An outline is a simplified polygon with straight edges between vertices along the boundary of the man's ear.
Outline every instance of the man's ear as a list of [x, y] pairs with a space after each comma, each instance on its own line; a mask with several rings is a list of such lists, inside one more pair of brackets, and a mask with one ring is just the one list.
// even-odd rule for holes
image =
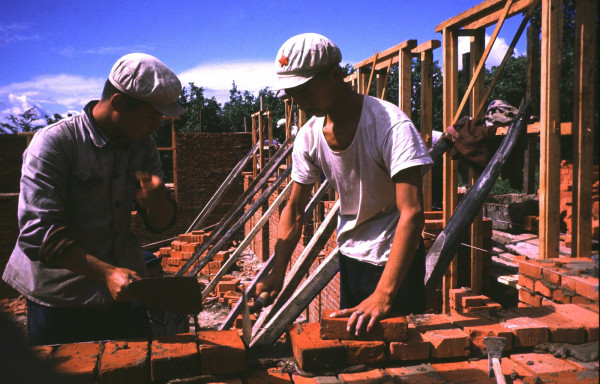
[[109, 100], [112, 108], [117, 111], [121, 112], [125, 107], [125, 101], [123, 95], [119, 93], [114, 93], [110, 98]]

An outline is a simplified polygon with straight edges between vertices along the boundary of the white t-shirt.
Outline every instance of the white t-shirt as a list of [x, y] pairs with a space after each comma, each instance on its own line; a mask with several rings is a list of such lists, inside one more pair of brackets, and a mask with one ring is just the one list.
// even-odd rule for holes
[[376, 265], [384, 265], [387, 260], [400, 214], [397, 209], [395, 197], [395, 184], [392, 180], [392, 176], [404, 169], [415, 166], [430, 165], [432, 161], [421, 137], [408, 117], [395, 105], [369, 96], [365, 96], [358, 126], [352, 143], [344, 151], [334, 151], [330, 149], [322, 131], [326, 118], [313, 117], [300, 129], [294, 143], [292, 180], [302, 184], [313, 184], [324, 174], [341, 197], [337, 231], [337, 239], [340, 250], [346, 256]]

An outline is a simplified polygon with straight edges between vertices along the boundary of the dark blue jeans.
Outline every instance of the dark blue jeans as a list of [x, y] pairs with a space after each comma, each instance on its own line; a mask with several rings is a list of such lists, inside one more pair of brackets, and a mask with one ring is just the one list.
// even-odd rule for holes
[[[339, 261], [340, 263], [340, 308], [343, 309], [355, 307], [363, 301], [374, 292], [384, 270], [384, 266], [377, 266], [350, 258], [340, 253]], [[397, 293], [392, 306], [392, 314], [397, 315], [419, 314], [425, 312], [425, 288], [424, 284], [425, 268], [425, 254], [423, 240], [421, 239], [412, 263], [403, 283]]]
[[28, 333], [30, 345], [40, 345], [59, 344], [90, 341], [127, 339], [132, 338], [149, 338], [152, 334], [145, 306], [131, 308], [128, 303], [115, 303], [109, 311], [84, 308], [60, 308], [43, 306], [31, 301], [27, 300], [28, 322]]

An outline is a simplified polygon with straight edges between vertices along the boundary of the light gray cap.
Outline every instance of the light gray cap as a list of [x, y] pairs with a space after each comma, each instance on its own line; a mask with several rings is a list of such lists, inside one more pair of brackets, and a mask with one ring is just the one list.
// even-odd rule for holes
[[293, 37], [289, 39], [282, 45], [277, 54], [275, 62], [277, 77], [274, 84], [274, 89], [287, 89], [296, 87], [303, 84], [314, 77], [318, 73], [332, 66], [341, 62], [342, 57], [340, 49], [329, 39], [322, 35], [314, 33], [304, 33]]
[[109, 81], [120, 91], [135, 99], [148, 103], [159, 112], [166, 116], [178, 116], [185, 112], [185, 108], [176, 102], [181, 93], [182, 87], [178, 77], [162, 62], [158, 59], [150, 55], [142, 53], [131, 53], [120, 58], [113, 66], [109, 76]]

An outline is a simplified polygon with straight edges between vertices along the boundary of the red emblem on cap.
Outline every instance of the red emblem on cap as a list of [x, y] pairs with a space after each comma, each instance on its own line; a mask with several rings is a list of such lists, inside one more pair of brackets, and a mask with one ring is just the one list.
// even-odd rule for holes
[[282, 67], [286, 65], [288, 65], [288, 57], [283, 55], [282, 56], [279, 60], [279, 62], [281, 66]]

